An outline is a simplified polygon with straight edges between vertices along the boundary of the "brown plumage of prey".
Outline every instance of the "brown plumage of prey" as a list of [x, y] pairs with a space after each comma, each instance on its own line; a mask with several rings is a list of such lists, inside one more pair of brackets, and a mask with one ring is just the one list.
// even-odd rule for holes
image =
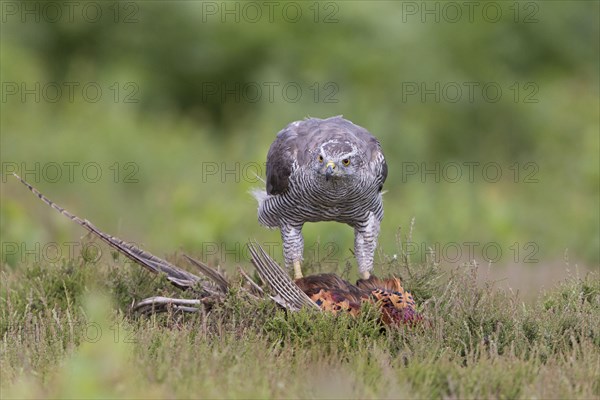
[[258, 213], [259, 222], [263, 225], [281, 230], [285, 263], [288, 268], [293, 266], [295, 279], [302, 278], [301, 265], [304, 245], [302, 229], [305, 222], [335, 221], [347, 224], [355, 230], [355, 254], [361, 279], [368, 279], [373, 268], [374, 255], [383, 214], [382, 189], [387, 176], [387, 165], [379, 141], [365, 129], [337, 115], [328, 119], [309, 118], [291, 123], [278, 133], [268, 152], [266, 167], [266, 191], [255, 192], [255, 196], [259, 202]]

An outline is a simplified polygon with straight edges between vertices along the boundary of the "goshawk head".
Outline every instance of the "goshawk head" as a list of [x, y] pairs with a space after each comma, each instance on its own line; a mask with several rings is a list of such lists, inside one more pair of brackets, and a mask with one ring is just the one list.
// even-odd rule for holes
[[316, 173], [324, 176], [327, 181], [331, 179], [337, 179], [350, 178], [360, 169], [363, 164], [363, 154], [361, 154], [356, 144], [348, 140], [333, 139], [329, 139], [318, 145], [311, 162], [312, 168]]

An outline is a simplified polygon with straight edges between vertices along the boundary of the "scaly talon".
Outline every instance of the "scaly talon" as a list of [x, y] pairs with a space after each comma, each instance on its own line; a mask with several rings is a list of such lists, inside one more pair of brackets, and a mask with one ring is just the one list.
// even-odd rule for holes
[[294, 261], [293, 265], [294, 269], [294, 279], [299, 279], [303, 278], [302, 270], [301, 269], [301, 265], [300, 261]]
[[365, 271], [361, 273], [360, 272], [361, 279], [366, 280], [368, 280], [370, 277], [370, 273], [369, 271]]

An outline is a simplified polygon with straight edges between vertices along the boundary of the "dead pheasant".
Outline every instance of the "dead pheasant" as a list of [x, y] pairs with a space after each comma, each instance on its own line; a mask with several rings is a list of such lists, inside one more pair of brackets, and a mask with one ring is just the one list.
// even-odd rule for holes
[[366, 280], [360, 280], [354, 285], [333, 274], [322, 274], [309, 276], [292, 281], [286, 272], [273, 260], [266, 253], [259, 244], [250, 242], [249, 247], [253, 262], [262, 281], [266, 283], [276, 295], [273, 299], [287, 309], [297, 310], [303, 307], [319, 308], [323, 311], [336, 313], [347, 312], [355, 316], [359, 314], [362, 302], [372, 302], [380, 309], [382, 322], [388, 325], [392, 325], [400, 323], [414, 323], [422, 320], [422, 316], [415, 310], [415, 303], [411, 294], [402, 287], [400, 279], [394, 277], [382, 280], [374, 276]]
[[381, 311], [382, 322], [389, 325], [399, 323], [413, 322], [421, 319], [420, 315], [415, 312], [415, 303], [410, 293], [404, 290], [398, 278], [390, 278], [382, 280], [372, 275], [368, 280], [359, 280], [355, 286], [333, 274], [319, 274], [296, 279], [294, 282], [321, 310], [334, 313], [347, 312], [354, 316], [359, 314], [363, 302], [375, 303]]
[[[251, 259], [261, 279], [271, 290], [273, 294], [267, 296], [289, 311], [295, 311], [305, 308], [335, 313], [346, 312], [354, 316], [360, 313], [362, 302], [373, 302], [381, 311], [381, 321], [388, 325], [403, 323], [413, 323], [421, 320], [422, 316], [415, 311], [415, 303], [410, 293], [403, 288], [399, 279], [394, 277], [383, 280], [373, 276], [366, 280], [360, 280], [354, 285], [333, 274], [322, 274], [309, 276], [293, 281], [288, 275], [264, 250], [257, 242], [250, 242], [249, 247]], [[200, 299], [178, 299], [162, 297], [152, 297], [138, 302], [133, 309], [144, 313], [164, 311], [169, 308], [187, 312], [197, 312], [202, 307], [209, 308], [214, 304], [224, 299], [231, 285], [221, 272], [185, 255], [184, 256], [191, 264], [198, 268], [207, 279], [197, 276], [118, 238], [109, 235], [101, 231], [90, 222], [74, 215], [50, 200], [18, 175], [13, 174], [39, 198], [48, 205], [86, 229], [123, 255], [154, 273], [164, 273], [173, 285], [184, 290], [194, 290]], [[245, 277], [250, 288], [243, 291], [250, 296], [265, 295], [265, 291], [240, 268], [240, 273]]]

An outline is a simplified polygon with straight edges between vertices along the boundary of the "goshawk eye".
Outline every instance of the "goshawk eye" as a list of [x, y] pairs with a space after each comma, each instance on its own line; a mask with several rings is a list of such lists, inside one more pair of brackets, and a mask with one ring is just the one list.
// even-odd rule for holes
[[318, 160], [321, 164], [323, 162], [323, 158], [322, 155], [320, 155], [318, 156]]
[[345, 166], [348, 166], [350, 164], [350, 160], [347, 158], [342, 160], [342, 164]]

